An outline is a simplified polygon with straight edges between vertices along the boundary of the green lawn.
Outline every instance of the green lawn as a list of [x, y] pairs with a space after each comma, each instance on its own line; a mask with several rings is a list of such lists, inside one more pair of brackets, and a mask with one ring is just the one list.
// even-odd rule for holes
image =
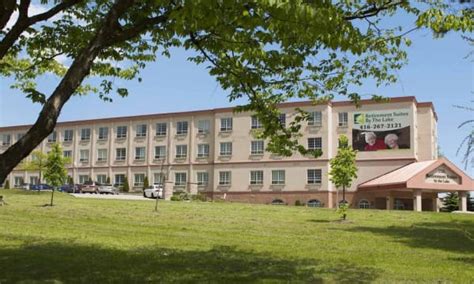
[[273, 282], [277, 281], [347, 283], [370, 282], [439, 282], [474, 283], [474, 215], [439, 213], [388, 212], [375, 210], [349, 210], [349, 223], [333, 222], [338, 218], [333, 210], [296, 207], [223, 203], [185, 202], [159, 202], [159, 213], [154, 213], [154, 202], [81, 199], [59, 193], [55, 194], [56, 207], [43, 207], [49, 201], [50, 193], [36, 193], [12, 190], [0, 190], [0, 195], [4, 195], [9, 205], [0, 207], [0, 283], [71, 282], [94, 283], [121, 282], [132, 283], [155, 282]]

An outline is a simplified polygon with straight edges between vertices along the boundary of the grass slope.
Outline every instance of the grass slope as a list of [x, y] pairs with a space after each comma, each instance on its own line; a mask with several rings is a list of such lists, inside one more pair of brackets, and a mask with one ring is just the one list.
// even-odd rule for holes
[[368, 210], [351, 210], [348, 215], [351, 223], [332, 222], [338, 217], [333, 210], [298, 207], [217, 203], [159, 202], [159, 213], [153, 212], [155, 202], [81, 199], [59, 193], [55, 194], [56, 207], [43, 207], [49, 200], [50, 193], [36, 193], [12, 190], [0, 190], [0, 195], [4, 195], [9, 205], [0, 207], [0, 283], [21, 282], [25, 283], [48, 282], [82, 283], [205, 282], [327, 282], [331, 283], [398, 282], [445, 282], [474, 283], [474, 217], [469, 215]]

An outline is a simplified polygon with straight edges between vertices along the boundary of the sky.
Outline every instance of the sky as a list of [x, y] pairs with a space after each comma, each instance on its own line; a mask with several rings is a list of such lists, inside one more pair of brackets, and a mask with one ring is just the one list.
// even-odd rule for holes
[[[457, 34], [451, 33], [440, 39], [434, 39], [430, 31], [422, 30], [410, 34], [413, 44], [407, 49], [409, 63], [398, 72], [398, 82], [388, 87], [378, 88], [370, 82], [358, 89], [363, 94], [376, 93], [387, 97], [408, 96], [415, 96], [419, 102], [433, 102], [438, 116], [439, 150], [450, 160], [463, 169], [462, 154], [456, 155], [459, 144], [468, 133], [473, 130], [473, 124], [457, 129], [462, 122], [474, 118], [474, 112], [457, 109], [454, 105], [474, 106], [474, 56], [466, 57], [473, 48]], [[215, 79], [209, 75], [204, 65], [198, 66], [186, 60], [189, 53], [180, 49], [174, 49], [170, 59], [161, 57], [142, 71], [141, 76], [144, 80], [140, 83], [133, 81], [118, 81], [117, 84], [128, 88], [129, 96], [124, 98], [114, 97], [114, 102], [103, 102], [95, 95], [73, 97], [65, 106], [58, 121], [63, 121], [182, 111], [232, 106], [246, 102], [244, 101], [228, 102], [227, 92], [221, 89]], [[32, 103], [20, 93], [9, 88], [10, 79], [0, 78], [0, 127], [34, 123], [40, 111], [40, 105]], [[39, 82], [43, 90], [53, 90], [58, 81], [53, 77], [46, 77]], [[474, 177], [474, 166], [469, 166], [467, 173]], [[401, 22], [407, 20], [400, 17]]]

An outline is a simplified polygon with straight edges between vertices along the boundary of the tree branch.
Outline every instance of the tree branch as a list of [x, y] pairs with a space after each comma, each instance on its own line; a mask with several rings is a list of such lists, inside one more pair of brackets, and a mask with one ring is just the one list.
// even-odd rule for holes
[[356, 19], [362, 19], [369, 18], [375, 16], [376, 16], [381, 12], [397, 6], [403, 3], [403, 1], [388, 1], [386, 2], [380, 6], [376, 6], [376, 4], [374, 4], [367, 8], [360, 11], [357, 11], [355, 14], [344, 17], [344, 19], [350, 21]]
[[16, 5], [16, 1], [14, 0], [2, 0], [2, 3], [0, 7], [0, 30], [4, 30], [3, 29], [6, 25], [10, 19], [15, 9]]

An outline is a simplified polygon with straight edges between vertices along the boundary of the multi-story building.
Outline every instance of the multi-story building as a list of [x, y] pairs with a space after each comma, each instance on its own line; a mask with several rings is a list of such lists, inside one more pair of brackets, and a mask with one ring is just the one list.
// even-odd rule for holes
[[[420, 103], [413, 97], [399, 97], [383, 103], [366, 100], [358, 107], [349, 101], [327, 103], [314, 105], [310, 102], [289, 102], [280, 105], [281, 123], [288, 124], [293, 120], [297, 107], [310, 112], [310, 119], [304, 123], [300, 143], [311, 149], [322, 149], [322, 157], [314, 158], [296, 153], [290, 157], [283, 157], [265, 151], [265, 141], [256, 139], [253, 134], [262, 126], [251, 113], [233, 113], [233, 107], [207, 110], [63, 122], [58, 123], [54, 131], [38, 148], [47, 153], [52, 143], [58, 142], [63, 146], [64, 154], [72, 160], [67, 170], [75, 183], [82, 183], [90, 179], [103, 183], [109, 178], [115, 185], [123, 185], [126, 176], [131, 187], [138, 190], [142, 188], [146, 176], [151, 183], [164, 183], [167, 196], [173, 191], [184, 191], [232, 201], [263, 203], [280, 203], [293, 204], [298, 201], [314, 206], [334, 207], [341, 199], [341, 195], [328, 179], [329, 160], [336, 155], [338, 137], [344, 133], [357, 151], [358, 177], [349, 189], [346, 199], [355, 207], [368, 208], [414, 208], [437, 209], [437, 192], [442, 191], [472, 189], [472, 180], [446, 160], [437, 160], [437, 116], [432, 103]], [[449, 178], [456, 174], [458, 187], [447, 188], [410, 190], [402, 186], [394, 188], [387, 187], [385, 174], [403, 172], [395, 181], [411, 179], [414, 174], [424, 170], [439, 171], [439, 167], [448, 167], [443, 172]], [[20, 138], [30, 126], [0, 127], [0, 153]], [[23, 183], [37, 183], [38, 173], [15, 169], [9, 176], [10, 183], [17, 186]], [[407, 164], [412, 167], [407, 173]]]

